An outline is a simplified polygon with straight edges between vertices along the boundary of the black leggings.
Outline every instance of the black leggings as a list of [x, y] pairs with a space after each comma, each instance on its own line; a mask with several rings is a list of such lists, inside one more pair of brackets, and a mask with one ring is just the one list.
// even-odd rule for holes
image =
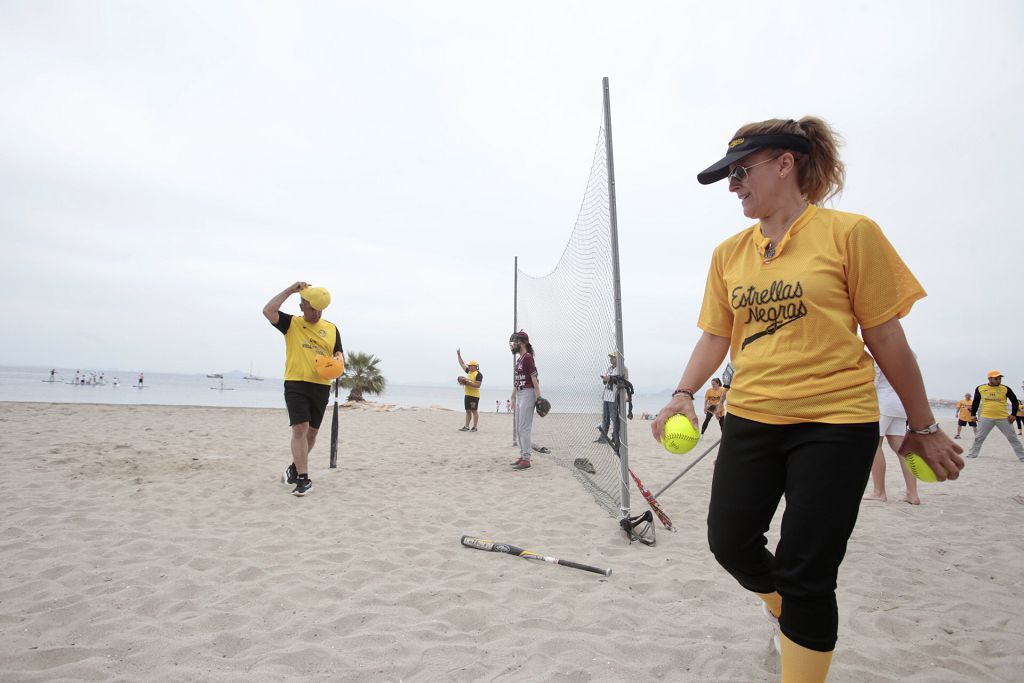
[[[706, 417], [704, 421], [703, 425], [701, 429], [701, 435], [705, 432], [710, 421], [714, 415], [714, 410], [706, 412]], [[723, 422], [723, 417], [718, 417], [719, 423], [721, 426]]]
[[1019, 416], [1015, 416], [1016, 421], [1016, 425], [1019, 432], [1022, 428], [1022, 425], [1024, 425], [1024, 417], [1017, 415]]
[[[769, 425], [731, 415], [724, 423], [722, 442], [714, 470], [708, 521], [709, 546], [719, 563], [746, 589], [759, 593], [779, 592], [783, 599], [780, 629], [793, 642], [810, 649], [826, 652], [834, 649], [838, 630], [838, 611], [835, 594], [837, 574], [856, 520], [878, 441], [878, 423]], [[767, 531], [783, 494], [787, 502], [775, 555], [767, 550]]]

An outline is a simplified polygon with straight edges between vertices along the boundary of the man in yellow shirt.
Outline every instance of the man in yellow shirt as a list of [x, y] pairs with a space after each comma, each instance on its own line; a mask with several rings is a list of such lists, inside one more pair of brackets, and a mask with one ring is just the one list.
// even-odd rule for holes
[[[267, 320], [284, 335], [286, 346], [286, 363], [284, 377], [285, 401], [288, 411], [291, 428], [291, 449], [293, 461], [282, 476], [282, 482], [296, 485], [292, 492], [295, 496], [304, 496], [311, 490], [312, 484], [308, 476], [308, 456], [315, 443], [317, 432], [322, 422], [329, 396], [332, 380], [322, 378], [316, 370], [316, 359], [321, 356], [343, 359], [343, 350], [339, 330], [334, 324], [322, 319], [322, 312], [330, 303], [330, 293], [322, 287], [313, 287], [304, 282], [296, 282], [275, 296], [264, 306], [263, 313]], [[286, 300], [294, 293], [300, 294], [301, 316], [293, 316], [279, 310]]]
[[970, 393], [965, 393], [963, 399], [958, 402], [955, 409], [955, 413], [957, 417], [957, 430], [954, 439], [960, 439], [961, 428], [970, 425], [977, 436], [977, 421], [971, 413], [972, 398]]
[[[976, 458], [990, 431], [995, 427], [1001, 431], [1010, 443], [1019, 460], [1024, 463], [1024, 448], [1013, 429], [1014, 419], [1020, 408], [1017, 398], [1009, 387], [1002, 384], [1002, 373], [996, 370], [988, 372], [988, 383], [976, 387], [970, 413], [978, 419], [978, 427], [975, 439], [966, 457]], [[1011, 410], [1007, 411], [1007, 400], [1011, 405]]]
[[[467, 375], [459, 377], [459, 383], [465, 387], [464, 407], [466, 412], [465, 425], [458, 431], [467, 432], [465, 431], [478, 432], [479, 411], [480, 389], [482, 384], [483, 376], [479, 369], [479, 362], [471, 359], [468, 364], [463, 361], [460, 349], [457, 349], [457, 358], [460, 366]], [[472, 428], [469, 427], [472, 419]]]

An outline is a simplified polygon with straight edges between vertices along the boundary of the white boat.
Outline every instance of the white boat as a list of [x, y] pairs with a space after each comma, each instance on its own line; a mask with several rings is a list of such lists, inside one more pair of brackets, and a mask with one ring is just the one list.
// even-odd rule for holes
[[245, 380], [250, 381], [263, 381], [263, 378], [254, 375], [253, 370], [253, 365], [251, 362], [250, 367], [250, 372], [242, 378]]

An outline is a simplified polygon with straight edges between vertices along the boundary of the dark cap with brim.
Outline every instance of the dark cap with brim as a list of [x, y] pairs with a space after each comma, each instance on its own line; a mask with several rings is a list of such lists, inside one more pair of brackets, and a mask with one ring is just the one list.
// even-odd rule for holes
[[729, 166], [756, 151], [765, 147], [787, 149], [805, 153], [810, 153], [810, 144], [808, 138], [799, 135], [782, 133], [773, 134], [749, 135], [735, 138], [730, 141], [727, 153], [723, 158], [697, 175], [698, 183], [706, 185], [711, 184], [725, 178], [729, 175]]

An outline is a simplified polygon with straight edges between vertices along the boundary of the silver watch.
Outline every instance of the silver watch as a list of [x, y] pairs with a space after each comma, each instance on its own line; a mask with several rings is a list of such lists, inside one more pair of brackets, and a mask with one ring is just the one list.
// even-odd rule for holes
[[939, 431], [939, 426], [937, 423], [933, 423], [922, 429], [912, 429], [908, 423], [907, 427], [907, 431], [917, 434], [926, 435], [932, 434]]

